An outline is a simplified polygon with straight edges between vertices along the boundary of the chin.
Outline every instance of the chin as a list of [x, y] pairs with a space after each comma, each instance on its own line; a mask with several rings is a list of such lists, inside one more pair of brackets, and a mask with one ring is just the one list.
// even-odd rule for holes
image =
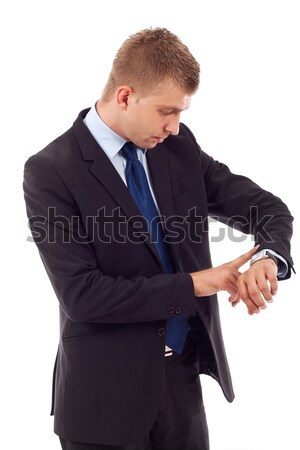
[[146, 146], [145, 147], [145, 148], [150, 149], [155, 148], [157, 145], [157, 143], [152, 143]]
[[146, 142], [145, 143], [144, 147], [148, 149], [154, 148], [156, 147], [158, 143], [153, 140], [149, 140]]

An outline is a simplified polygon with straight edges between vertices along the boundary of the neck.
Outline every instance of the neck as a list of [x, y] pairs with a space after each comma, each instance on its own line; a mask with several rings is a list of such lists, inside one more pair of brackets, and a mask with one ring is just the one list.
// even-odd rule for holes
[[97, 113], [106, 125], [108, 126], [115, 132], [120, 136], [126, 140], [127, 140], [126, 136], [125, 136], [121, 126], [120, 127], [121, 120], [119, 120], [119, 116], [118, 111], [116, 111], [114, 104], [111, 102], [106, 102], [101, 99], [97, 101], [96, 105], [96, 109]]

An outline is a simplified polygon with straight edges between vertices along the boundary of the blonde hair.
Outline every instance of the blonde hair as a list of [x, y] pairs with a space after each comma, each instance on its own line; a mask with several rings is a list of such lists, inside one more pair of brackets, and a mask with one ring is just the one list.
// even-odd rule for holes
[[124, 42], [116, 54], [108, 80], [102, 94], [102, 99], [109, 102], [119, 85], [127, 85], [140, 94], [145, 96], [153, 92], [159, 84], [172, 82], [189, 95], [194, 94], [199, 85], [199, 80], [200, 68], [199, 64], [190, 52], [187, 46], [183, 44], [177, 36], [164, 28], [149, 28], [132, 35]]

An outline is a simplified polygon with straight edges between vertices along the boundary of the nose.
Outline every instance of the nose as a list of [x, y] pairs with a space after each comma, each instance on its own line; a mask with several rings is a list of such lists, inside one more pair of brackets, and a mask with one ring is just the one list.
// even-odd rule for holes
[[180, 117], [179, 115], [169, 116], [167, 124], [165, 126], [165, 130], [168, 134], [177, 135], [178, 135], [179, 131], [179, 127]]

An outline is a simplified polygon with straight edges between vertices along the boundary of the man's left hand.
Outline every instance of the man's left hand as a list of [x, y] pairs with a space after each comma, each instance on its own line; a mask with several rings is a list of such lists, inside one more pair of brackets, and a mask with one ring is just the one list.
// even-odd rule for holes
[[241, 300], [245, 303], [248, 309], [248, 313], [252, 315], [255, 313], [259, 313], [261, 309], [265, 309], [268, 303], [272, 302], [273, 298], [276, 293], [278, 288], [277, 273], [278, 268], [275, 262], [271, 259], [266, 258], [255, 262], [244, 272], [237, 278], [237, 284], [239, 291], [238, 298], [233, 299], [231, 302], [233, 307]]

